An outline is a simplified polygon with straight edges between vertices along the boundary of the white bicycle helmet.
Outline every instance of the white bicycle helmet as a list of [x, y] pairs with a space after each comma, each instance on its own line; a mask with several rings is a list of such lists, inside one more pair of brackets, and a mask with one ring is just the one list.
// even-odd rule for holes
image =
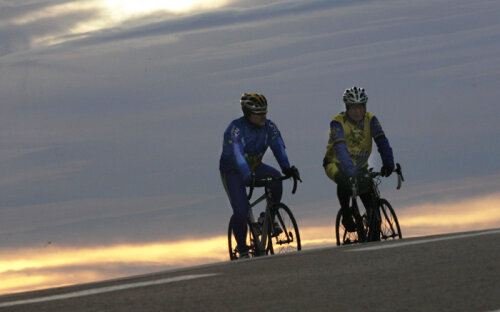
[[368, 98], [365, 92], [364, 88], [359, 88], [355, 86], [351, 87], [353, 88], [347, 89], [345, 90], [343, 96], [343, 100], [346, 105], [357, 104], [361, 104], [365, 105], [367, 103], [368, 99]]

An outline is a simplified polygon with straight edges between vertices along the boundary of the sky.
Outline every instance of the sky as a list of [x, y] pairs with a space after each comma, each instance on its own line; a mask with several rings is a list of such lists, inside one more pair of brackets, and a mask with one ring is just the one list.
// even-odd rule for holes
[[[218, 1], [128, 1], [0, 0], [0, 256], [1, 294], [79, 283], [228, 260], [226, 243], [227, 224], [232, 212], [220, 181], [218, 166], [223, 132], [231, 121], [242, 116], [238, 100], [243, 92], [263, 93], [269, 101], [269, 118], [279, 125], [291, 163], [299, 168], [303, 181], [295, 195], [291, 195], [291, 182], [284, 182], [284, 200], [292, 209], [298, 222], [305, 249], [334, 243], [334, 220], [338, 207], [334, 183], [327, 178], [321, 165], [326, 148], [330, 120], [343, 110], [342, 92], [353, 85], [364, 87], [369, 98], [367, 109], [378, 117], [394, 150], [395, 160], [402, 165], [406, 183], [396, 192], [396, 177], [385, 179], [381, 185], [382, 195], [394, 205], [405, 237], [500, 227], [499, 105], [500, 91], [500, 2], [491, 0], [350, 1], [334, 0], [302, 1], [293, 0], [263, 1], [222, 0]], [[382, 165], [375, 147], [370, 162], [377, 170]], [[270, 151], [263, 161], [277, 167]]]

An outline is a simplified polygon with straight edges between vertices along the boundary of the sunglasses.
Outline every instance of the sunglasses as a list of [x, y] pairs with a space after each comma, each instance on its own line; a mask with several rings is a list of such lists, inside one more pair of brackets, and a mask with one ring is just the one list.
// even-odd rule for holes
[[266, 112], [252, 113], [252, 115], [254, 115], [263, 116], [267, 114], [267, 110]]
[[349, 104], [347, 107], [348, 111], [350, 109], [364, 109], [366, 108], [366, 104]]

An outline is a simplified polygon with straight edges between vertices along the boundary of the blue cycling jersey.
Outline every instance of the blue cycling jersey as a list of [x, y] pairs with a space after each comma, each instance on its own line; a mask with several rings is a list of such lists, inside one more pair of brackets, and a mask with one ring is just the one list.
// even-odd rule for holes
[[268, 119], [263, 127], [258, 127], [250, 123], [243, 117], [242, 117], [231, 122], [224, 133], [222, 153], [220, 159], [220, 164], [219, 168], [222, 174], [229, 170], [237, 170], [246, 182], [251, 174], [251, 170], [255, 169], [260, 163], [268, 147], [270, 147], [281, 169], [290, 168], [290, 166], [287, 155], [285, 151], [285, 145], [277, 126]]

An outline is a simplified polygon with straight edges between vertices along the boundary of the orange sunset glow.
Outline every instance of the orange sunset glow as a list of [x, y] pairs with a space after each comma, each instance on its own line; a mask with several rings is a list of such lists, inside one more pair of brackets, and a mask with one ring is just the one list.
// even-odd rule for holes
[[162, 243], [160, 242], [143, 245], [130, 245], [100, 246], [85, 248], [59, 247], [52, 246], [44, 249], [20, 249], [3, 251], [0, 260], [0, 273], [2, 277], [2, 282], [0, 286], [0, 294], [87, 282], [117, 277], [115, 274], [100, 273], [96, 268], [110, 266], [123, 266], [158, 265], [182, 267], [194, 265], [202, 263], [224, 261], [226, 257], [226, 237], [214, 237], [206, 240], [171, 242]]
[[[126, 270], [118, 272], [117, 268], [123, 267], [130, 268], [137, 267], [133, 274], [149, 274], [152, 266], [158, 271], [174, 267], [185, 267], [209, 263], [228, 261], [226, 236], [218, 236], [202, 240], [191, 240], [175, 242], [157, 242], [140, 245], [128, 245], [100, 246], [81, 248], [51, 246], [41, 249], [22, 249], [2, 250], [0, 260], [0, 272], [2, 279], [0, 294], [4, 294], [103, 280], [127, 276]], [[500, 192], [489, 196], [442, 204], [429, 204], [407, 207], [397, 211], [404, 238], [408, 237], [494, 228], [498, 228], [500, 224]], [[332, 224], [324, 224], [312, 227], [304, 227], [300, 229], [304, 249], [335, 245], [333, 221]]]

